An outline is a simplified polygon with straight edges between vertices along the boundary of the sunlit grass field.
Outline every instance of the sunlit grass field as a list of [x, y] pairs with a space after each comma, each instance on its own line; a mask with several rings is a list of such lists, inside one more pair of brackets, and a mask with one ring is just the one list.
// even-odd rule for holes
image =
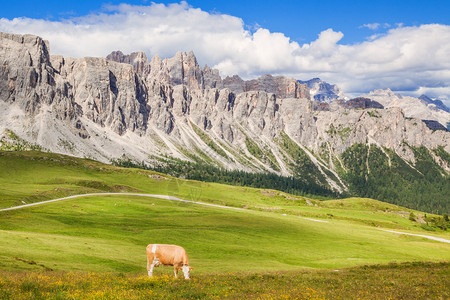
[[[85, 193], [112, 192], [128, 192], [173, 195], [184, 199], [241, 208], [237, 210], [145, 197], [125, 195], [83, 197], [14, 210], [0, 212], [0, 276], [0, 296], [6, 298], [15, 291], [22, 296], [65, 298], [72, 292], [76, 299], [91, 298], [139, 298], [152, 297], [161, 298], [171, 291], [182, 297], [185, 292], [188, 298], [238, 297], [238, 291], [249, 297], [274, 298], [334, 298], [377, 292], [381, 299], [390, 292], [398, 298], [411, 292], [410, 298], [448, 296], [450, 245], [418, 237], [399, 235], [378, 230], [384, 228], [429, 235], [450, 239], [446, 231], [438, 230], [431, 232], [423, 230], [419, 224], [408, 219], [410, 210], [373, 200], [360, 198], [320, 201], [274, 191], [182, 180], [143, 170], [118, 168], [88, 160], [37, 152], [0, 152], [0, 208]], [[185, 248], [194, 268], [190, 283], [172, 280], [172, 268], [157, 267], [154, 279], [147, 279], [145, 248], [148, 243], [178, 244]], [[387, 267], [358, 267], [358, 266], [394, 263], [401, 265]], [[327, 286], [342, 287], [342, 294]]]
[[[2, 212], [0, 223], [0, 238], [3, 242], [0, 246], [0, 269], [34, 269], [38, 268], [73, 271], [144, 272], [146, 263], [145, 246], [150, 243], [180, 244], [185, 248], [197, 273], [208, 273], [287, 270], [302, 268], [339, 268], [365, 264], [386, 263], [394, 261], [438, 261], [448, 259], [450, 246], [444, 243], [431, 241], [420, 238], [383, 232], [374, 227], [342, 221], [317, 222], [301, 218], [297, 216], [247, 210], [238, 211], [154, 198], [127, 196], [90, 196], [11, 211]], [[38, 265], [26, 263], [34, 260]]]
[[[129, 192], [158, 194], [176, 196], [184, 199], [269, 212], [290, 214], [313, 218], [341, 220], [372, 226], [379, 226], [395, 229], [406, 229], [423, 231], [420, 224], [408, 220], [408, 213], [413, 212], [420, 215], [419, 212], [375, 200], [358, 198], [322, 201], [291, 195], [276, 191], [201, 182], [190, 180], [183, 180], [145, 170], [120, 168], [90, 160], [49, 153], [32, 151], [22, 152], [12, 152], [0, 151], [0, 209], [30, 203], [85, 193], [114, 192]], [[447, 232], [437, 231], [432, 234], [450, 237]]]
[[58, 272], [14, 272], [0, 271], [0, 299], [448, 299], [450, 295], [450, 265], [442, 263], [409, 263], [366, 267], [368, 266], [337, 270], [308, 270], [280, 272], [240, 273], [197, 275], [188, 281], [174, 279], [169, 275], [155, 276], [150, 279], [143, 275], [126, 273]]

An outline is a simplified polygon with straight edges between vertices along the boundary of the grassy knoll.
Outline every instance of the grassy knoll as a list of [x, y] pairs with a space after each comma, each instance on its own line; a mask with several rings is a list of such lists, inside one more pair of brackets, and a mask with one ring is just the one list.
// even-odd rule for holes
[[450, 295], [450, 265], [446, 263], [435, 264], [429, 263], [415, 263], [413, 264], [393, 264], [385, 266], [374, 266], [335, 270], [309, 270], [280, 272], [212, 274], [194, 276], [190, 281], [176, 280], [168, 276], [159, 276], [149, 279], [142, 275], [133, 274], [42, 272], [14, 272], [0, 271], [0, 298], [29, 299], [179, 299], [236, 299], [240, 298], [253, 299], [448, 299]]
[[2, 208], [51, 199], [78, 194], [96, 192], [135, 192], [162, 193], [167, 194], [168, 186], [164, 176], [160, 176], [155, 173], [137, 170], [128, 170], [114, 167], [94, 161], [56, 154], [31, 151], [27, 152], [0, 152], [0, 208]]

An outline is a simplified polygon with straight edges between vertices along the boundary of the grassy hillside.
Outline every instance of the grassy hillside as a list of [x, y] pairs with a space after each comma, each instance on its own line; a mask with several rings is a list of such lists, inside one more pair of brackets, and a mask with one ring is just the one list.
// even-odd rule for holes
[[[115, 191], [130, 191], [173, 195], [187, 199], [243, 208], [239, 211], [136, 196], [100, 196], [79, 198], [17, 210], [0, 212], [0, 239], [7, 242], [0, 244], [0, 269], [39, 269], [124, 272], [145, 272], [145, 246], [150, 243], [173, 243], [183, 245], [189, 253], [197, 274], [206, 273], [240, 271], [271, 271], [304, 268], [337, 268], [368, 264], [407, 261], [440, 261], [449, 259], [450, 245], [421, 238], [384, 232], [378, 228], [387, 228], [421, 233], [425, 232], [420, 223], [408, 219], [409, 211], [396, 206], [368, 199], [352, 199], [321, 201], [298, 197], [275, 191], [180, 180], [137, 169], [123, 169], [90, 161], [60, 155], [35, 152], [2, 152], [0, 156], [0, 203], [2, 207], [88, 192]], [[449, 233], [436, 228], [434, 235], [450, 239]], [[170, 268], [157, 271], [171, 273]], [[421, 216], [421, 212], [414, 212], [416, 216]]]
[[[420, 223], [425, 219], [441, 217], [410, 210], [370, 199], [356, 198], [322, 201], [295, 196], [277, 191], [182, 180], [144, 170], [119, 168], [88, 160], [41, 152], [0, 152], [0, 208], [8, 207], [82, 193], [115, 192], [134, 192], [173, 195], [185, 199], [242, 208], [238, 210], [153, 198], [127, 195], [87, 196], [0, 213], [0, 298], [67, 298], [82, 299], [164, 297], [170, 296], [192, 298], [235, 298], [244, 294], [249, 298], [320, 298], [343, 299], [371, 296], [401, 298], [447, 297], [450, 293], [448, 289], [450, 244], [413, 236], [400, 235], [379, 230], [384, 228], [450, 239], [448, 232], [432, 224]], [[172, 280], [172, 268], [160, 267], [155, 269], [155, 278], [147, 280], [145, 248], [148, 243], [172, 243], [184, 246], [194, 267], [193, 279], [190, 283]], [[386, 264], [392, 262], [416, 262], [397, 265], [365, 267], [363, 265]]]
[[[250, 188], [245, 187], [178, 179], [151, 171], [116, 167], [94, 161], [56, 154], [30, 151], [26, 152], [10, 152], [0, 151], [0, 209], [30, 203], [72, 195], [87, 193], [110, 192], [128, 192], [160, 194], [177, 196], [181, 198], [255, 210], [330, 220], [343, 220], [371, 226], [381, 226], [393, 229], [422, 229], [425, 215], [423, 213], [382, 202], [370, 199], [356, 198], [322, 201], [292, 195], [274, 190]], [[417, 222], [409, 220], [410, 212], [416, 216]], [[443, 218], [428, 213], [427, 218]], [[443, 232], [439, 228], [426, 228]]]
[[[340, 268], [364, 264], [385, 263], [396, 261], [436, 261], [449, 259], [450, 245], [414, 237], [402, 237], [366, 226], [344, 221], [318, 222], [299, 218], [295, 216], [266, 212], [230, 210], [151, 198], [127, 196], [99, 196], [75, 199], [18, 210], [2, 212], [0, 238], [3, 242], [0, 246], [0, 269], [47, 269], [81, 271], [145, 272], [145, 246], [150, 243], [182, 244], [190, 255], [191, 264], [196, 267], [196, 273], [202, 273], [287, 270], [302, 268]], [[165, 272], [172, 273], [168, 267]]]

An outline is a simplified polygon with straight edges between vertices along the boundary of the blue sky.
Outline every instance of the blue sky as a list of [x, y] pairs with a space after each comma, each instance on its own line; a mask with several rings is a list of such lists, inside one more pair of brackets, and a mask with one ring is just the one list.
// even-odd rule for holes
[[3, 2], [0, 12], [0, 31], [36, 34], [50, 41], [51, 53], [77, 57], [88, 56], [105, 56], [113, 50], [121, 50], [126, 53], [143, 50], [149, 58], [157, 54], [163, 57], [171, 57], [178, 51], [194, 51], [200, 64], [218, 68], [223, 76], [237, 74], [245, 78], [252, 78], [263, 74], [286, 75], [303, 80], [318, 77], [342, 87], [346, 93], [356, 95], [380, 88], [389, 88], [398, 92], [417, 96], [423, 93], [450, 103], [450, 0], [370, 1], [290, 1], [286, 0], [270, 1], [216, 1], [194, 0], [183, 2], [161, 1], [152, 2], [143, 0], [129, 1], [83, 1], [41, 1], [23, 0]]
[[[316, 38], [318, 33], [329, 28], [344, 32], [343, 43], [353, 43], [362, 41], [374, 32], [370, 29], [361, 25], [376, 23], [382, 24], [412, 26], [431, 23], [450, 24], [450, 0], [382, 0], [364, 1], [346, 0], [300, 1], [286, 0], [264, 1], [222, 1], [192, 0], [187, 2], [194, 7], [199, 8], [207, 12], [228, 14], [242, 18], [250, 30], [258, 26], [268, 29], [273, 32], [282, 32], [293, 40], [300, 42], [312, 41]], [[104, 5], [117, 5], [121, 3], [127, 3], [137, 5], [148, 5], [152, 1], [144, 0], [131, 1], [123, 0], [87, 0], [69, 1], [54, 0], [40, 1], [37, 6], [35, 0], [23, 0], [19, 1], [6, 1], [2, 5], [0, 17], [11, 19], [18, 17], [25, 17], [41, 19], [57, 20], [72, 17], [77, 17], [101, 11]], [[376, 32], [386, 32], [386, 26], [380, 26]], [[169, 4], [177, 1], [155, 1], [153, 2]]]

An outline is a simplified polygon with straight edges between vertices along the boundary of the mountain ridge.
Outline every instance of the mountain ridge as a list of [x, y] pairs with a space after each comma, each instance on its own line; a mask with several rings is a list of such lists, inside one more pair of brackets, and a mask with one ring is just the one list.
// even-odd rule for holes
[[119, 62], [104, 58], [68, 58], [50, 55], [47, 43], [39, 37], [0, 33], [1, 44], [0, 49], [0, 109], [4, 112], [0, 121], [0, 134], [10, 130], [27, 142], [37, 144], [51, 151], [96, 159], [105, 162], [125, 156], [135, 161], [152, 165], [167, 158], [206, 163], [224, 169], [251, 172], [271, 172], [284, 176], [296, 176], [307, 182], [318, 184], [340, 193], [350, 188], [344, 178], [346, 167], [340, 156], [353, 145], [360, 144], [392, 150], [392, 154], [385, 154], [390, 160], [396, 155], [413, 167], [416, 162], [415, 148], [425, 147], [439, 168], [448, 175], [450, 168], [447, 162], [432, 152], [440, 147], [450, 153], [450, 134], [443, 130], [430, 130], [420, 119], [410, 119], [399, 107], [377, 108], [351, 108], [332, 102], [328, 110], [317, 110], [306, 85], [287, 77], [266, 75], [254, 80], [245, 81], [238, 77], [221, 79], [217, 71], [206, 66], [201, 69], [193, 53], [179, 53], [173, 58], [163, 60], [155, 55], [149, 63], [145, 54], [137, 53], [127, 56], [116, 52], [113, 58]]
[[389, 89], [379, 89], [372, 91], [368, 94], [361, 96], [381, 103], [385, 108], [396, 107], [400, 107], [404, 112], [407, 117], [425, 120], [433, 120], [438, 122], [445, 127], [450, 120], [450, 115], [447, 110], [445, 105], [442, 105], [442, 107], [438, 108], [434, 101], [427, 97], [428, 101], [422, 99], [409, 96], [403, 96], [394, 92], [388, 88]]

